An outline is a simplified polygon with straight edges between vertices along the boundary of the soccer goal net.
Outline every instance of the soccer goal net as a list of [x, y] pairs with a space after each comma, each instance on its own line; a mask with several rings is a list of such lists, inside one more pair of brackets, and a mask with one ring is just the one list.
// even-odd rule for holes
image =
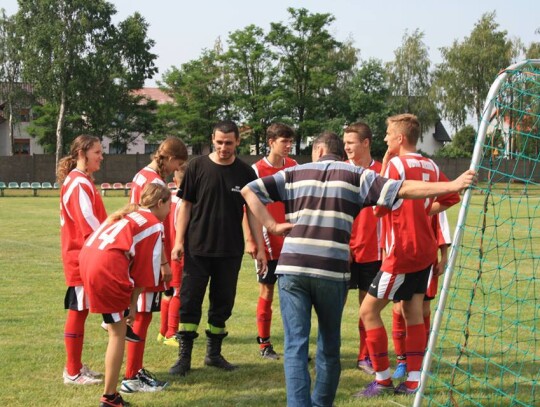
[[493, 84], [486, 99], [470, 166], [479, 172], [478, 184], [464, 194], [437, 308], [423, 366], [421, 384], [414, 401], [414, 406], [540, 406], [540, 238], [540, 60], [527, 60], [511, 66], [500, 73]]

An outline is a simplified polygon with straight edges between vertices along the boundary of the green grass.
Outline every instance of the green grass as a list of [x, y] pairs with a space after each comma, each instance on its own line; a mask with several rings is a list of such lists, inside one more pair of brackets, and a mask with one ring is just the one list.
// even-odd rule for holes
[[[58, 191], [40, 191], [39, 197], [23, 196], [10, 190], [0, 201], [0, 353], [3, 384], [0, 394], [0, 404], [7, 406], [95, 406], [102, 390], [102, 386], [80, 387], [68, 387], [63, 384], [61, 375], [64, 362], [63, 328], [65, 317], [63, 306], [65, 287], [60, 257]], [[275, 362], [260, 360], [255, 340], [256, 334], [255, 308], [258, 296], [258, 287], [250, 258], [246, 258], [240, 274], [236, 304], [228, 325], [229, 337], [224, 340], [223, 353], [230, 361], [241, 366], [237, 371], [226, 373], [203, 366], [205, 345], [204, 326], [199, 329], [201, 336], [195, 343], [193, 358], [193, 371], [185, 378], [171, 377], [166, 373], [176, 358], [176, 349], [159, 344], [155, 340], [158, 330], [159, 314], [154, 314], [154, 320], [150, 327], [144, 365], [160, 377], [169, 380], [171, 384], [166, 391], [154, 394], [136, 394], [125, 397], [136, 406], [284, 406], [286, 402], [282, 361]], [[401, 397], [364, 401], [353, 399], [351, 395], [364, 387], [371, 379], [354, 368], [358, 343], [357, 321], [358, 311], [356, 292], [352, 292], [344, 312], [342, 331], [342, 374], [336, 401], [336, 406], [364, 406], [411, 405], [411, 399]], [[100, 329], [101, 315], [91, 314], [87, 320], [83, 361], [94, 369], [103, 371], [107, 335]], [[276, 294], [272, 335], [276, 350], [282, 352], [283, 334], [279, 310], [279, 299]], [[114, 191], [104, 199], [109, 213], [123, 206], [127, 201], [122, 192]], [[316, 338], [316, 321], [314, 317], [310, 353], [314, 355]], [[451, 226], [455, 224], [458, 208], [452, 208], [449, 212]], [[390, 307], [384, 314], [390, 328]], [[472, 388], [470, 393], [481, 392], [480, 388]], [[482, 196], [475, 196], [475, 203], [481, 202]], [[313, 365], [310, 372], [314, 378]], [[459, 331], [455, 336], [459, 342]], [[205, 303], [203, 313], [208, 309]]]

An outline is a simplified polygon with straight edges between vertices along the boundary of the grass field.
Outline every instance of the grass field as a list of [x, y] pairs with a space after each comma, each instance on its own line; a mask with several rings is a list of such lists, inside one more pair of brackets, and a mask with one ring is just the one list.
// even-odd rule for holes
[[[67, 387], [62, 382], [62, 370], [64, 362], [63, 327], [65, 316], [63, 298], [65, 293], [64, 278], [60, 259], [58, 191], [40, 191], [38, 198], [10, 192], [9, 196], [0, 198], [0, 356], [3, 385], [0, 391], [0, 404], [7, 406], [95, 406], [102, 391], [102, 386], [82, 387]], [[185, 378], [171, 377], [166, 373], [176, 358], [176, 349], [155, 342], [160, 315], [156, 314], [150, 327], [144, 366], [171, 383], [166, 391], [154, 394], [136, 394], [125, 397], [136, 406], [282, 406], [286, 404], [282, 361], [273, 362], [260, 359], [256, 342], [255, 307], [259, 294], [251, 259], [245, 258], [240, 276], [236, 303], [233, 314], [228, 323], [229, 337], [224, 340], [223, 354], [232, 362], [241, 366], [237, 371], [226, 373], [203, 366], [205, 343], [203, 324], [199, 330], [201, 337], [195, 341], [193, 371]], [[356, 292], [352, 292], [344, 313], [342, 332], [342, 374], [336, 401], [336, 406], [365, 406], [410, 405], [412, 400], [404, 397], [384, 398], [376, 400], [360, 401], [350, 397], [372, 380], [355, 369], [358, 339]], [[103, 371], [103, 359], [108, 337], [100, 328], [101, 315], [91, 314], [87, 320], [83, 361], [96, 370]], [[278, 297], [274, 309], [273, 341], [278, 352], [282, 351], [283, 333], [280, 318]], [[104, 200], [109, 213], [125, 204], [127, 200], [122, 193], [108, 193]], [[313, 318], [311, 354], [315, 352], [316, 322]], [[454, 226], [458, 208], [452, 208], [449, 212], [450, 224]], [[389, 326], [390, 308], [385, 312]]]

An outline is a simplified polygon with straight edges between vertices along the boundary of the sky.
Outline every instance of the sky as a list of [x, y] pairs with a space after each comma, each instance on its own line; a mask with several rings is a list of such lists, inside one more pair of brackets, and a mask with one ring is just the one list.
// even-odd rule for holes
[[[336, 19], [328, 29], [338, 41], [352, 39], [354, 47], [360, 49], [360, 59], [377, 58], [384, 62], [394, 60], [394, 51], [401, 45], [404, 33], [418, 29], [424, 33], [424, 42], [428, 47], [432, 63], [441, 63], [440, 48], [451, 46], [454, 40], [461, 41], [470, 34], [484, 13], [495, 11], [500, 30], [506, 30], [510, 39], [519, 38], [527, 45], [533, 42], [540, 42], [540, 35], [534, 32], [540, 28], [540, 0], [457, 0], [443, 1], [431, 0], [377, 0], [373, 1], [351, 0], [274, 0], [270, 1], [244, 0], [212, 1], [174, 0], [108, 0], [115, 5], [117, 12], [114, 23], [119, 22], [138, 10], [149, 24], [148, 36], [156, 42], [152, 52], [158, 55], [156, 62], [159, 72], [152, 80], [147, 80], [146, 86], [154, 86], [164, 72], [174, 66], [179, 67], [184, 63], [199, 57], [203, 49], [211, 49], [219, 36], [224, 44], [229, 34], [253, 23], [268, 32], [271, 22], [288, 22], [287, 7], [306, 8], [312, 13], [331, 13]], [[0, 7], [5, 9], [8, 15], [14, 14], [18, 7], [16, 0], [2, 0]]]

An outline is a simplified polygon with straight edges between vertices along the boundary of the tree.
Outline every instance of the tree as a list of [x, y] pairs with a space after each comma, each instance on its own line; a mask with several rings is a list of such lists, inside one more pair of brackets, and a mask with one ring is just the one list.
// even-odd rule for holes
[[120, 24], [118, 30], [111, 22], [111, 18], [116, 12], [113, 5], [103, 0], [86, 1], [82, 0], [20, 0], [16, 20], [18, 33], [22, 41], [23, 78], [32, 84], [35, 93], [57, 111], [56, 128], [56, 160], [58, 161], [63, 151], [63, 133], [66, 115], [80, 116], [88, 119], [87, 129], [92, 130], [99, 119], [90, 112], [105, 104], [115, 105], [115, 101], [107, 96], [122, 94], [116, 87], [115, 78], [122, 78], [127, 85], [123, 90], [128, 93], [132, 86], [140, 87], [146, 78], [151, 78], [156, 71], [154, 64], [155, 56], [148, 51], [154, 42], [146, 39], [146, 26], [141, 16], [136, 14]]
[[428, 126], [434, 124], [438, 119], [438, 114], [431, 88], [432, 84], [430, 69], [431, 65], [427, 47], [423, 41], [424, 33], [417, 29], [409, 35], [406, 31], [402, 39], [402, 45], [394, 53], [395, 57], [394, 61], [388, 63], [387, 66], [389, 73], [389, 83], [395, 111], [415, 114], [419, 119], [422, 126]]
[[275, 80], [277, 73], [274, 62], [275, 56], [268, 48], [263, 30], [255, 25], [250, 25], [245, 28], [231, 33], [227, 41], [229, 46], [228, 50], [224, 55], [224, 64], [229, 68], [232, 79], [232, 102], [238, 109], [240, 116], [244, 118], [245, 122], [252, 130], [257, 156], [260, 152], [261, 136], [272, 119], [275, 115], [276, 101], [278, 96]]
[[472, 157], [475, 141], [476, 133], [475, 129], [471, 125], [467, 125], [455, 134], [452, 139], [452, 142], [447, 144], [440, 149], [436, 153], [436, 157], [445, 157], [449, 158], [468, 157], [466, 158]]
[[356, 55], [342, 50], [343, 44], [334, 39], [327, 28], [335, 19], [332, 15], [316, 13], [312, 14], [306, 9], [287, 8], [291, 18], [287, 24], [279, 23], [271, 23], [271, 29], [267, 37], [269, 43], [275, 47], [278, 57], [281, 76], [279, 83], [289, 116], [293, 122], [298, 124], [296, 144], [296, 151], [300, 151], [300, 144], [304, 135], [312, 131], [326, 119], [319, 114], [336, 83], [344, 72], [350, 71], [356, 62]]
[[455, 129], [461, 126], [466, 122], [467, 113], [474, 114], [478, 122], [481, 118], [484, 100], [494, 79], [500, 70], [506, 68], [511, 61], [512, 43], [508, 40], [506, 31], [498, 31], [499, 26], [495, 21], [495, 12], [484, 14], [476, 24], [470, 36], [460, 43], [456, 40], [451, 47], [441, 47], [443, 62], [437, 66], [436, 75], [438, 98], [442, 106], [443, 116], [448, 119]]

